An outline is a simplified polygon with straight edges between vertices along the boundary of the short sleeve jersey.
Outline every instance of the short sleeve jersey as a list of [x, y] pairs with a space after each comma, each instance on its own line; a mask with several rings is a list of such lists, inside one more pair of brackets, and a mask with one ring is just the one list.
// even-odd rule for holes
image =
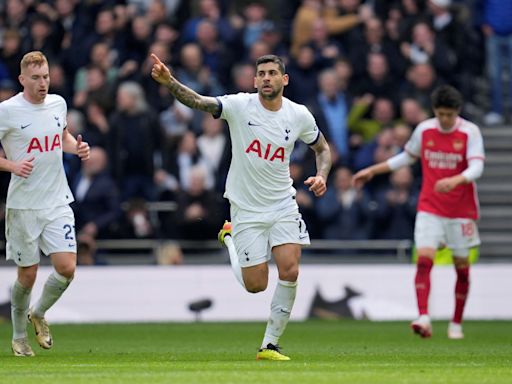
[[295, 194], [289, 170], [290, 157], [296, 141], [300, 140], [311, 146], [317, 142], [320, 133], [313, 117], [306, 107], [295, 103], [284, 97], [282, 107], [277, 111], [271, 111], [264, 108], [261, 103], [257, 93], [238, 93], [240, 94], [226, 95], [218, 98], [222, 110], [220, 116], [228, 122], [232, 144], [232, 158], [226, 184], [225, 197], [241, 208], [250, 211], [267, 212], [284, 207]]
[[51, 94], [47, 95], [44, 102], [40, 104], [33, 104], [29, 102], [20, 93], [5, 101], [0, 104], [0, 140], [8, 160], [17, 162], [34, 157], [32, 173], [27, 179], [11, 174], [6, 204], [8, 208], [23, 209], [46, 209], [68, 204], [74, 200], [66, 179], [62, 159], [63, 152], [62, 147], [63, 130], [66, 126], [66, 117], [67, 109], [65, 101], [61, 96]]
[[418, 206], [418, 210], [449, 218], [464, 218], [477, 219], [479, 215], [479, 206], [475, 182], [460, 185], [448, 193], [439, 193], [434, 190], [435, 183], [440, 179], [457, 175], [464, 171], [468, 166], [468, 160], [475, 158], [485, 159], [483, 140], [479, 128], [473, 123], [458, 117], [454, 128], [448, 132], [442, 131], [437, 118], [429, 119], [419, 124], [404, 149], [413, 156], [421, 158], [423, 181]]

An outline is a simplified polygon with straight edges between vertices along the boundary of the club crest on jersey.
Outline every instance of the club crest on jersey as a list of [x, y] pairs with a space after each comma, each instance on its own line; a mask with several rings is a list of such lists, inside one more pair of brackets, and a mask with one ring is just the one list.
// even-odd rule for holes
[[426, 146], [429, 147], [433, 147], [435, 144], [433, 140], [430, 140], [426, 142]]
[[463, 147], [464, 145], [463, 141], [459, 139], [455, 139], [453, 142], [453, 147], [456, 151], [460, 151]]
[[61, 139], [59, 134], [55, 134], [55, 135], [51, 141], [49, 136], [45, 136], [42, 140], [36, 137], [32, 138], [28, 147], [27, 153], [29, 154], [33, 151], [46, 152], [53, 151], [58, 148], [62, 149], [61, 144]]
[[246, 148], [245, 152], [248, 153], [252, 152], [256, 154], [260, 158], [271, 161], [277, 160], [281, 160], [281, 162], [284, 162], [284, 147], [278, 147], [274, 150], [271, 144], [267, 144], [264, 148], [258, 139], [254, 139], [248, 147]]

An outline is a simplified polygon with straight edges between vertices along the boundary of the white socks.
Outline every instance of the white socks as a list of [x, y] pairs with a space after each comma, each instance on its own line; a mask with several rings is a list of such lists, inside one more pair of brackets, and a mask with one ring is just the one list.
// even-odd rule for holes
[[65, 277], [61, 275], [54, 271], [48, 278], [44, 286], [42, 294], [40, 298], [33, 308], [32, 311], [35, 317], [43, 318], [46, 312], [62, 295], [69, 285], [72, 279], [69, 280]]
[[11, 313], [13, 329], [13, 340], [27, 337], [27, 333], [26, 329], [27, 325], [27, 317], [30, 301], [31, 289], [23, 287], [17, 279], [12, 287], [11, 296]]
[[283, 333], [288, 323], [295, 299], [297, 287], [297, 282], [291, 282], [280, 280], [278, 281], [271, 304], [271, 311], [261, 348], [266, 348], [269, 342], [275, 346], [278, 342], [280, 337]]
[[239, 262], [238, 256], [236, 250], [233, 240], [231, 236], [224, 236], [224, 243], [227, 247], [230, 259], [230, 263], [234, 274], [239, 283], [245, 288], [242, 272]]

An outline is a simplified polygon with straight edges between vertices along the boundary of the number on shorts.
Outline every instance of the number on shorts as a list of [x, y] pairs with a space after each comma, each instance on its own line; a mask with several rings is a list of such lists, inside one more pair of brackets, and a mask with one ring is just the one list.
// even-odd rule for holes
[[463, 237], [472, 237], [474, 234], [474, 227], [472, 222], [467, 222], [469, 223], [462, 223], [461, 226], [462, 233]]
[[74, 226], [72, 226], [68, 224], [67, 224], [63, 226], [63, 229], [66, 230], [65, 237], [66, 240], [74, 240], [74, 237], [70, 235], [72, 234], [74, 230]]

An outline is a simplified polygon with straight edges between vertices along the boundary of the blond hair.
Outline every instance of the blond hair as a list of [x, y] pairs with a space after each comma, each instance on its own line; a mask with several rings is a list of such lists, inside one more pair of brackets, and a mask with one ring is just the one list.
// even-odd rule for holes
[[26, 53], [23, 57], [20, 63], [20, 67], [21, 71], [28, 68], [28, 66], [32, 65], [41, 66], [48, 63], [46, 56], [41, 52], [39, 51], [33, 51]]

